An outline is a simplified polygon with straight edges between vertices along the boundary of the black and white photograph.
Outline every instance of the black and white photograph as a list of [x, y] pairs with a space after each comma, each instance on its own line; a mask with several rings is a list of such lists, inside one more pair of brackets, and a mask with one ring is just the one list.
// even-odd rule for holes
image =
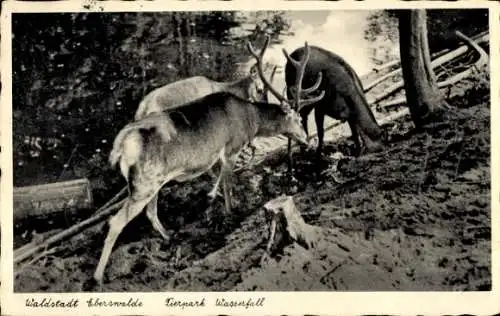
[[[284, 3], [274, 9], [242, 8], [227, 2], [227, 8], [174, 10], [158, 5], [161, 10], [105, 10], [95, 1], [72, 10], [52, 12], [4, 12], [10, 18], [10, 38], [2, 31], [2, 64], [11, 63], [9, 71], [2, 65], [2, 123], [2, 141], [3, 156], [10, 160], [11, 172], [2, 168], [2, 203], [11, 200], [2, 210], [2, 250], [12, 246], [12, 294], [28, 293], [273, 292], [463, 292], [492, 291], [492, 223], [492, 208], [492, 163], [492, 105], [499, 91], [490, 92], [492, 45], [491, 8], [458, 6], [447, 8], [318, 8], [289, 9]], [[4, 55], [7, 40], [10, 54]]]

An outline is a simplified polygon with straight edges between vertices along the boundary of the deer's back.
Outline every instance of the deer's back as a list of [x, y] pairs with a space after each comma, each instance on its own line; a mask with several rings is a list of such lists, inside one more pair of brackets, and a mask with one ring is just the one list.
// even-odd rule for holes
[[[310, 46], [310, 56], [306, 67], [302, 87], [311, 87], [315, 82], [319, 72], [323, 72], [323, 78], [319, 90], [325, 90], [326, 94], [324, 100], [329, 100], [329, 91], [342, 94], [359, 93], [360, 88], [362, 90], [360, 79], [354, 70], [341, 56], [317, 46]], [[285, 74], [287, 85], [293, 85], [295, 81], [296, 71], [294, 67], [287, 64]], [[292, 58], [299, 60], [303, 58], [305, 53], [304, 48], [300, 48], [291, 53]]]
[[145, 135], [144, 142], [152, 156], [159, 152], [163, 154], [162, 160], [173, 168], [180, 165], [191, 164], [193, 169], [198, 165], [219, 158], [222, 149], [229, 153], [236, 153], [250, 140], [254, 137], [257, 130], [255, 117], [256, 110], [255, 106], [229, 93], [222, 92], [210, 95], [180, 107], [164, 111], [170, 118], [177, 132], [177, 136], [167, 142], [162, 141], [159, 135], [153, 134]]
[[[368, 106], [365, 98], [360, 79], [353, 69], [343, 58], [336, 54], [316, 46], [310, 46], [310, 56], [304, 72], [303, 87], [310, 87], [315, 83], [318, 73], [322, 71], [323, 77], [319, 89], [325, 91], [325, 95], [323, 99], [314, 104], [304, 107], [300, 112], [308, 114], [314, 107], [318, 107], [326, 114], [341, 120], [348, 119], [352, 115], [354, 110], [346, 103], [346, 99], [363, 107]], [[296, 69], [292, 65], [286, 64], [285, 75], [287, 85], [295, 85]], [[304, 48], [299, 48], [292, 53], [291, 57], [297, 60], [301, 60], [304, 56], [305, 52]]]
[[220, 91], [219, 83], [203, 76], [196, 76], [174, 82], [156, 89], [152, 91], [142, 100], [136, 113], [135, 120], [139, 119], [151, 113], [163, 111], [163, 110], [175, 108], [203, 97], [212, 93]]

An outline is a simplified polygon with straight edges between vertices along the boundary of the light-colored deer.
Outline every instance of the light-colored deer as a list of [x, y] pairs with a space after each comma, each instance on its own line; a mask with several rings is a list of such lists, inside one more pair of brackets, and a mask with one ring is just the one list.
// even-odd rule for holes
[[[259, 72], [255, 63], [250, 67], [248, 75], [238, 80], [226, 82], [221, 82], [213, 80], [204, 76], [194, 76], [171, 83], [155, 89], [146, 95], [140, 103], [135, 115], [135, 120], [139, 120], [151, 114], [169, 109], [173, 109], [213, 93], [220, 92], [229, 92], [241, 98], [254, 102], [268, 102], [268, 90], [259, 77]], [[272, 83], [278, 66], [266, 65], [264, 74], [271, 71], [270, 82]], [[249, 155], [253, 157], [255, 153], [256, 147], [249, 143], [243, 151], [249, 152]], [[218, 191], [210, 191], [208, 195], [212, 200], [216, 197]]]
[[[259, 79], [259, 73], [256, 63], [250, 67], [248, 75], [238, 80], [226, 82], [221, 82], [213, 80], [204, 76], [195, 76], [180, 80], [155, 89], [146, 95], [140, 103], [135, 115], [135, 120], [138, 120], [150, 114], [162, 111], [168, 109], [172, 109], [216, 92], [229, 92], [241, 98], [255, 102], [267, 102], [267, 89], [262, 87], [261, 79]], [[271, 82], [272, 82], [277, 66], [272, 67]], [[269, 72], [271, 67], [267, 67], [265, 72]]]
[[[94, 277], [98, 284], [102, 284], [104, 271], [116, 240], [125, 226], [145, 208], [147, 216], [153, 227], [165, 240], [169, 241], [169, 236], [157, 217], [157, 203], [158, 193], [162, 186], [171, 181], [184, 182], [194, 179], [211, 169], [216, 162], [221, 161], [222, 165], [219, 177], [214, 187], [215, 191], [221, 179], [225, 182], [232, 170], [235, 158], [244, 146], [258, 136], [264, 137], [282, 134], [306, 145], [307, 139], [299, 115], [288, 105], [281, 105], [262, 102], [252, 102], [227, 92], [217, 92], [176, 108], [153, 113], [142, 119], [126, 125], [117, 135], [110, 156], [110, 163], [114, 165], [119, 164], [121, 172], [127, 181], [129, 194], [123, 206], [109, 221], [109, 229]], [[323, 92], [317, 97], [305, 100], [288, 100], [274, 89], [263, 75], [262, 58], [269, 43], [268, 37], [263, 49], [258, 55], [249, 42], [248, 47], [257, 60], [257, 66], [264, 83], [275, 96], [288, 104], [295, 103], [303, 106], [316, 102], [324, 96]], [[223, 189], [224, 193], [226, 212], [230, 211], [230, 206], [228, 186], [224, 184]], [[299, 67], [297, 82], [300, 86], [307, 58], [303, 59]]]

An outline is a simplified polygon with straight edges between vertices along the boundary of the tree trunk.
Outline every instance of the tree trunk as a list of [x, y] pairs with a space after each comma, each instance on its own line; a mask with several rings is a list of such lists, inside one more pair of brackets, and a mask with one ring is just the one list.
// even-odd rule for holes
[[400, 48], [402, 72], [405, 84], [406, 97], [411, 116], [417, 128], [421, 127], [430, 117], [435, 112], [439, 109], [443, 99], [437, 85], [435, 75], [430, 64], [430, 56], [427, 35], [426, 14], [426, 10], [401, 10], [399, 13], [399, 26]]

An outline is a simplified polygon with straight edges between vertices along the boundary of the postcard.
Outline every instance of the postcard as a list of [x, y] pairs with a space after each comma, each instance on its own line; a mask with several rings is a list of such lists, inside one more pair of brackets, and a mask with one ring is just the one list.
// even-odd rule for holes
[[229, 315], [494, 314], [500, 310], [499, 279], [499, 255], [500, 235], [498, 114], [499, 100], [499, 4], [491, 1], [427, 1], [405, 2], [383, 1], [85, 1], [3, 1], [1, 19], [1, 288], [1, 308], [4, 315]]

